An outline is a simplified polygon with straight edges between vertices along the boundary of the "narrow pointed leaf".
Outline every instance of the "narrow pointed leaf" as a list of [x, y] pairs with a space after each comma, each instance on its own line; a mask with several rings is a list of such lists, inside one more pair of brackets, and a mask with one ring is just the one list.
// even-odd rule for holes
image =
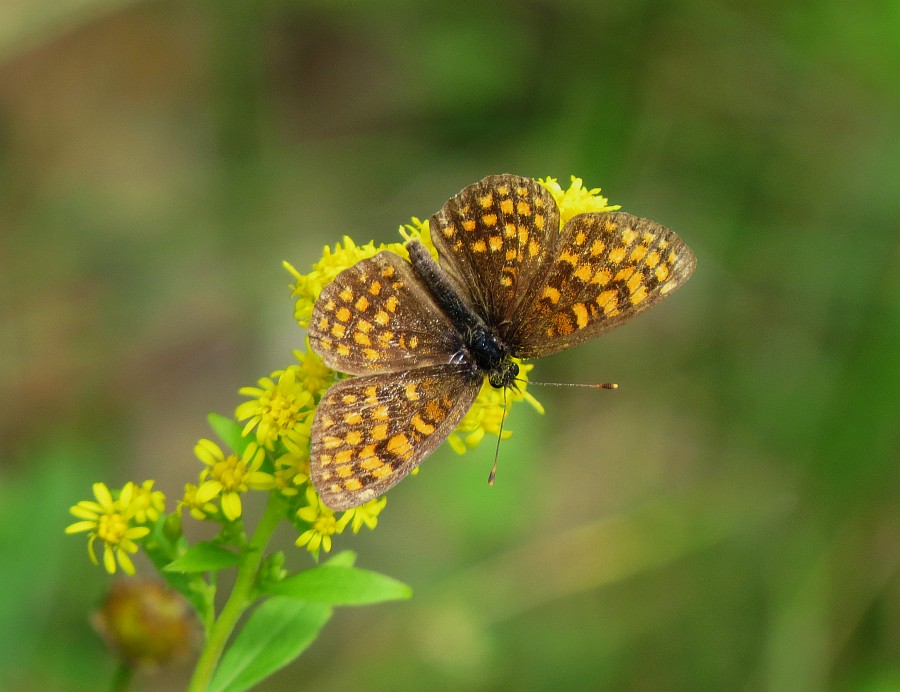
[[209, 688], [209, 692], [235, 692], [247, 690], [297, 658], [317, 637], [320, 630], [331, 616], [332, 610], [327, 606], [281, 597], [274, 597], [267, 600], [254, 610], [233, 642], [222, 657]]
[[376, 572], [351, 567], [324, 565], [300, 573], [270, 586], [270, 593], [288, 596], [310, 602], [336, 606], [361, 605], [411, 598], [412, 589], [402, 582]]
[[236, 564], [239, 559], [238, 555], [216, 544], [206, 542], [202, 542], [193, 546], [183, 554], [167, 565], [163, 569], [168, 572], [192, 573], [221, 570]]

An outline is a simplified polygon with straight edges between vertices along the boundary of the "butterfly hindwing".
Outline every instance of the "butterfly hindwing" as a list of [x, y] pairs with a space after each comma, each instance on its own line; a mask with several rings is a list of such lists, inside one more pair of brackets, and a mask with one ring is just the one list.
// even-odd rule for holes
[[481, 387], [481, 379], [460, 365], [444, 364], [398, 372], [355, 377], [340, 381], [327, 390], [319, 404], [311, 433], [311, 479], [323, 502], [332, 509], [341, 510], [360, 505], [382, 494], [402, 479], [443, 442], [454, 429], [473, 403]]
[[322, 291], [314, 306], [309, 325], [310, 344], [328, 366], [338, 371], [357, 375], [400, 370], [432, 364], [446, 363], [461, 344], [460, 338], [447, 318], [415, 275], [409, 262], [390, 251], [383, 251], [344, 270]]
[[611, 329], [652, 306], [685, 282], [694, 270], [696, 259], [693, 253], [674, 232], [657, 223], [622, 212], [583, 213], [569, 220], [563, 229], [554, 253], [547, 257], [540, 274], [526, 292], [513, 317], [514, 326], [508, 337], [516, 355], [525, 358], [537, 357], [564, 350]]

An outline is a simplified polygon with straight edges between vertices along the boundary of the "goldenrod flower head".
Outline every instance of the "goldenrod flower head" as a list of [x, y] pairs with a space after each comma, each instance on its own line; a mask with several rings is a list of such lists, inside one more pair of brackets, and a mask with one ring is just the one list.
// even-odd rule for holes
[[345, 511], [337, 523], [337, 533], [342, 533], [348, 524], [351, 524], [353, 533], [358, 533], [363, 525], [367, 526], [371, 530], [377, 526], [378, 516], [384, 508], [387, 502], [387, 498], [384, 496], [374, 499], [360, 506]]
[[584, 187], [582, 179], [572, 175], [569, 189], [563, 190], [556, 179], [551, 177], [542, 178], [537, 181], [553, 196], [560, 210], [560, 220], [561, 226], [576, 215], [589, 212], [595, 212], [614, 211], [620, 209], [620, 205], [609, 205], [609, 200], [600, 194], [601, 188], [588, 189]]
[[268, 450], [273, 450], [276, 441], [288, 435], [298, 426], [310, 423], [314, 412], [315, 403], [311, 392], [306, 389], [303, 379], [306, 375], [299, 366], [290, 366], [284, 370], [277, 371], [269, 377], [260, 378], [258, 387], [244, 387], [239, 390], [240, 394], [254, 398], [239, 405], [236, 410], [237, 421], [247, 421], [242, 434], [247, 435], [256, 427], [256, 441]]
[[333, 250], [326, 246], [320, 261], [314, 264], [311, 273], [301, 274], [288, 263], [284, 262], [284, 266], [296, 278], [296, 283], [292, 285], [292, 295], [295, 299], [295, 318], [301, 327], [307, 327], [314, 303], [323, 287], [331, 282], [337, 274], [361, 260], [372, 256], [384, 249], [391, 249], [406, 258], [407, 254], [401, 243], [377, 246], [372, 242], [358, 247], [351, 238], [344, 236], [343, 245], [338, 243]]
[[307, 506], [303, 507], [296, 512], [297, 519], [310, 524], [310, 528], [302, 533], [294, 543], [299, 547], [305, 547], [311, 553], [317, 555], [321, 547], [326, 552], [330, 552], [332, 545], [332, 535], [339, 533], [342, 529], [338, 529], [334, 511], [323, 504], [312, 486], [308, 486], [306, 492]]
[[165, 494], [161, 491], [152, 489], [155, 482], [154, 480], [146, 480], [139, 486], [135, 485], [132, 503], [135, 508], [135, 519], [139, 524], [144, 524], [157, 521], [161, 513], [165, 511]]
[[[433, 244], [431, 237], [429, 220], [421, 220], [417, 217], [412, 217], [411, 222], [403, 225], [399, 229], [399, 233], [404, 239], [404, 243], [414, 240], [419, 240], [430, 252], [435, 259], [437, 259], [437, 251]], [[403, 256], [408, 258], [408, 253], [404, 252]]]
[[197, 501], [208, 501], [219, 496], [222, 512], [228, 520], [233, 521], [240, 517], [242, 511], [241, 494], [250, 489], [267, 490], [275, 487], [275, 480], [271, 474], [259, 470], [265, 458], [265, 450], [254, 443], [250, 442], [239, 459], [236, 454], [225, 455], [218, 445], [207, 439], [201, 439], [194, 448], [195, 454], [207, 467], [200, 475], [201, 482], [196, 495]]
[[307, 339], [307, 351], [294, 350], [293, 353], [299, 362], [296, 373], [297, 381], [318, 400], [323, 393], [329, 388], [334, 381], [335, 377], [334, 371], [324, 364], [320, 356], [309, 348]]
[[116, 572], [116, 562], [128, 574], [135, 574], [135, 567], [129, 556], [137, 551], [138, 547], [134, 541], [144, 537], [151, 532], [147, 526], [134, 526], [133, 521], [137, 509], [133, 503], [135, 487], [133, 482], [129, 482], [121, 489], [116, 500], [105, 483], [94, 483], [93, 490], [96, 501], [81, 501], [70, 509], [70, 513], [82, 520], [67, 527], [64, 532], [70, 534], [88, 531], [89, 536], [88, 549], [90, 558], [95, 565], [99, 564], [94, 549], [95, 540], [99, 540], [104, 544], [103, 555], [103, 566], [110, 575]]
[[212, 491], [216, 488], [211, 485], [206, 485], [201, 495], [199, 486], [189, 483], [185, 485], [184, 495], [179, 503], [179, 509], [187, 507], [194, 518], [201, 521], [216, 513], [218, 509], [215, 504], [210, 501], [216, 495]]
[[276, 485], [280, 490], [282, 494], [290, 496], [298, 494], [300, 486], [308, 483], [310, 476], [309, 456], [307, 447], [306, 454], [299, 455], [292, 452], [288, 452], [280, 456], [275, 462], [275, 474]]

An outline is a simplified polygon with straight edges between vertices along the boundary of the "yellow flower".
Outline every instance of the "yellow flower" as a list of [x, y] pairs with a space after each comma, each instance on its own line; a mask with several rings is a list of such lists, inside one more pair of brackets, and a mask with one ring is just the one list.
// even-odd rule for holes
[[132, 502], [135, 508], [135, 518], [138, 523], [143, 524], [157, 521], [161, 513], [165, 511], [165, 496], [161, 491], [152, 490], [155, 480], [146, 480], [142, 485], [134, 487], [134, 496]]
[[64, 532], [70, 534], [88, 531], [89, 536], [88, 549], [90, 558], [95, 565], [99, 565], [94, 548], [94, 543], [98, 539], [104, 543], [103, 560], [104, 567], [109, 574], [114, 574], [116, 570], [116, 563], [128, 574], [135, 574], [135, 567], [129, 555], [137, 552], [138, 546], [134, 541], [144, 537], [151, 532], [147, 526], [133, 526], [132, 521], [137, 510], [133, 502], [135, 487], [130, 481], [120, 491], [117, 499], [113, 499], [112, 493], [104, 483], [94, 483], [93, 490], [96, 501], [81, 501], [69, 510], [72, 514], [82, 520], [67, 527]]
[[179, 509], [186, 507], [194, 518], [201, 521], [216, 513], [217, 507], [213, 503], [209, 501], [216, 493], [210, 494], [210, 492], [216, 488], [211, 485], [207, 485], [202, 496], [199, 492], [199, 486], [189, 483], [185, 485], [185, 491], [183, 497], [179, 503]]
[[560, 210], [560, 220], [561, 226], [574, 216], [582, 213], [593, 212], [614, 211], [620, 209], [620, 205], [609, 205], [608, 199], [600, 194], [600, 188], [584, 189], [583, 180], [572, 175], [571, 184], [567, 190], [563, 190], [555, 178], [550, 177], [538, 179], [539, 183], [553, 196]]
[[201, 484], [197, 490], [195, 499], [199, 502], [207, 502], [218, 496], [221, 497], [221, 509], [226, 518], [233, 521], [241, 516], [242, 504], [240, 495], [250, 489], [267, 490], [275, 487], [275, 480], [271, 474], [259, 470], [265, 458], [265, 450], [251, 442], [244, 451], [240, 459], [234, 454], [226, 456], [215, 443], [207, 439], [201, 439], [195, 447], [195, 454], [208, 468], [201, 473]]
[[[411, 222], [403, 225], [399, 228], [399, 232], [404, 239], [404, 244], [412, 240], [418, 240], [429, 250], [433, 257], [437, 260], [437, 251], [433, 244], [431, 237], [429, 220], [421, 220], [417, 217], [412, 217]], [[408, 256], [408, 253], [404, 253], [403, 256]]]
[[352, 522], [352, 527], [353, 533], [358, 533], [362, 526], [366, 525], [369, 529], [373, 529], [377, 526], [378, 516], [384, 508], [388, 499], [382, 495], [382, 497], [374, 499], [360, 506], [345, 511], [337, 523], [337, 533], [342, 533], [346, 526]]
[[320, 356], [309, 348], [307, 339], [307, 351], [294, 350], [293, 353], [299, 362], [296, 373], [296, 380], [317, 399], [329, 388], [334, 381], [335, 377], [334, 371], [324, 364]]
[[308, 482], [310, 473], [308, 452], [305, 456], [287, 452], [275, 460], [275, 474], [276, 485], [280, 490], [282, 494], [290, 496], [298, 494], [300, 486]]
[[307, 327], [314, 303], [323, 287], [331, 282], [337, 274], [361, 260], [372, 256], [384, 249], [391, 249], [406, 258], [407, 254], [401, 243], [376, 246], [371, 242], [363, 246], [357, 246], [351, 238], [344, 236], [343, 245], [337, 244], [333, 250], [326, 246], [321, 260], [313, 265], [312, 271], [307, 274], [300, 274], [293, 266], [286, 262], [282, 264], [296, 278], [296, 283], [292, 285], [292, 295], [295, 299], [295, 318], [301, 327]]
[[258, 381], [259, 387], [244, 387], [239, 390], [240, 394], [254, 398], [239, 405], [236, 410], [237, 421], [247, 421], [243, 430], [243, 435], [247, 436], [252, 429], [256, 428], [257, 443], [272, 451], [277, 440], [288, 435], [295, 427], [309, 423], [313, 416], [315, 403], [312, 395], [297, 376], [303, 374], [299, 366], [291, 366]]
[[309, 524], [310, 528], [302, 533], [294, 543], [299, 547], [305, 546], [309, 552], [317, 555], [321, 547], [326, 552], [330, 552], [332, 545], [332, 535], [341, 531], [343, 527], [339, 530], [335, 518], [334, 511], [323, 504], [313, 488], [309, 486], [306, 491], [307, 506], [300, 509], [296, 512], [297, 518]]

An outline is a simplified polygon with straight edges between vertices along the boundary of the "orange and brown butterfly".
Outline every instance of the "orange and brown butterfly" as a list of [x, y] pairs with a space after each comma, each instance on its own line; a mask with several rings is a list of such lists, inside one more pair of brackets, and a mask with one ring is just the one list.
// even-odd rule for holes
[[356, 376], [338, 381], [321, 398], [311, 432], [311, 481], [325, 504], [335, 510], [351, 509], [381, 495], [412, 471], [450, 435], [473, 403], [486, 378], [496, 388], [515, 387], [518, 367], [513, 358], [535, 358], [564, 350], [611, 329], [657, 303], [688, 279], [696, 264], [695, 255], [674, 232], [654, 222], [622, 212], [597, 212], [575, 215], [560, 229], [560, 212], [552, 195], [534, 179], [497, 174], [465, 188], [430, 219], [429, 228], [440, 262], [416, 239], [407, 243], [410, 261], [386, 250], [341, 272], [317, 298], [309, 324], [310, 345], [330, 368]]

